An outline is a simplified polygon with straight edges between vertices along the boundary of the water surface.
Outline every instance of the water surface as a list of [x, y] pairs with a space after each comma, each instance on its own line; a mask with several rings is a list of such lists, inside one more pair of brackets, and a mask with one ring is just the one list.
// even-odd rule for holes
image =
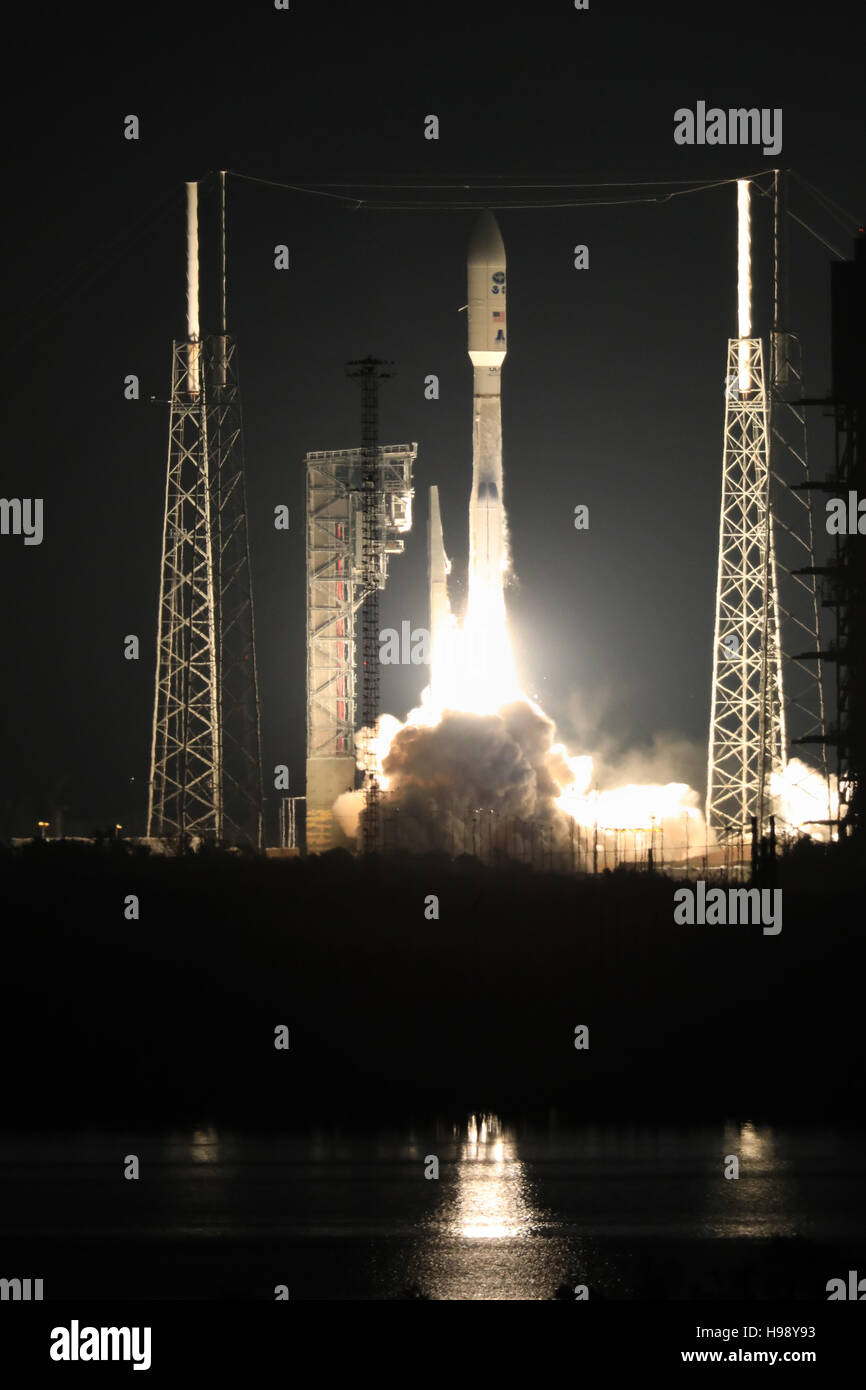
[[[825, 1298], [826, 1281], [853, 1266], [844, 1261], [863, 1255], [866, 1140], [837, 1131], [740, 1126], [670, 1129], [592, 1127], [518, 1132], [491, 1116], [429, 1131], [359, 1136], [333, 1132], [281, 1137], [202, 1131], [141, 1135], [7, 1136], [0, 1141], [0, 1213], [4, 1274], [45, 1278], [45, 1297], [272, 1299], [276, 1285], [286, 1285], [292, 1299], [574, 1299], [574, 1289], [585, 1284], [591, 1298]], [[132, 1153], [141, 1162], [138, 1181], [124, 1179], [124, 1161]], [[739, 1157], [739, 1178], [724, 1178], [727, 1155]]]

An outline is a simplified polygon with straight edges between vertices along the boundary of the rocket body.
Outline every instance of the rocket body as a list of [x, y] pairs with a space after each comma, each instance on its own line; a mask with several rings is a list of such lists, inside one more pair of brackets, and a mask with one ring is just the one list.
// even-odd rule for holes
[[431, 681], [425, 700], [434, 714], [450, 709], [487, 714], [520, 697], [520, 690], [508, 632], [504, 587], [509, 552], [503, 493], [502, 434], [500, 408], [501, 369], [506, 354], [505, 253], [500, 232], [491, 212], [484, 212], [477, 223], [468, 247], [468, 349], [473, 368], [473, 465], [469, 512], [469, 578], [467, 607], [460, 623], [450, 609], [447, 580], [450, 566], [443, 544], [438, 488], [431, 489], [428, 537], [428, 562], [431, 629], [433, 638]]
[[468, 250], [468, 349], [474, 372], [473, 409], [473, 474], [470, 507], [470, 602], [473, 584], [501, 584], [507, 556], [503, 485], [501, 413], [501, 370], [506, 352], [506, 264], [504, 244], [496, 221], [491, 212], [484, 212], [476, 225]]

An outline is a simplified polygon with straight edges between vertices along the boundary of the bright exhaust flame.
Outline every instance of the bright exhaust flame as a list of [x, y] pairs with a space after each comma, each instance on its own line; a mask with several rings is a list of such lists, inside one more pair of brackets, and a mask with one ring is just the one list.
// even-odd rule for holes
[[476, 576], [471, 586], [468, 607], [463, 623], [459, 625], [451, 612], [439, 631], [432, 633], [432, 676], [430, 685], [421, 697], [426, 722], [438, 723], [446, 710], [457, 710], [480, 714], [494, 714], [506, 703], [526, 698], [520, 688], [512, 652], [503, 589], [503, 575], [493, 576], [487, 584]]

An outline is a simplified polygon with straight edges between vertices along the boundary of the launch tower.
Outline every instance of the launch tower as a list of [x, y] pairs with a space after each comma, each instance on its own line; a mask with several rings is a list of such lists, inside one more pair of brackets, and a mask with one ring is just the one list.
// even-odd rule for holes
[[[332, 809], [339, 794], [355, 789], [356, 772], [356, 616], [372, 586], [378, 592], [386, 586], [389, 555], [403, 553], [405, 536], [412, 524], [412, 471], [418, 448], [415, 443], [380, 447], [372, 463], [374, 486], [365, 492], [365, 478], [370, 481], [371, 457], [364, 449], [315, 452], [306, 455], [307, 674], [306, 852], [317, 853], [352, 844], [340, 830]], [[370, 512], [375, 512], [375, 534], [371, 529]]]
[[147, 835], [186, 846], [198, 842], [262, 848], [263, 838], [260, 714], [254, 640], [254, 623], [246, 513], [241, 410], [234, 341], [226, 330], [225, 174], [219, 174], [220, 281], [218, 334], [201, 339], [199, 317], [198, 184], [187, 183], [187, 340], [173, 344], [172, 389], [157, 641], [157, 664], [150, 774]]
[[[761, 339], [751, 336], [751, 268], [749, 180], [738, 180], [738, 337], [729, 341], [722, 496], [707, 787], [707, 823], [720, 839], [748, 833], [753, 819], [764, 836], [774, 815], [781, 833], [828, 819], [830, 804], [822, 675], [817, 662], [821, 647], [819, 609], [814, 566], [814, 536], [808, 477], [801, 349], [797, 337], [788, 330], [784, 297], [783, 248], [784, 188], [782, 171], [775, 171], [773, 191], [774, 294], [772, 348], [767, 381]], [[787, 759], [793, 743], [821, 746], [819, 770]]]
[[761, 830], [771, 812], [772, 778], [784, 770], [785, 744], [776, 570], [772, 514], [770, 505], [768, 410], [761, 339], [751, 336], [749, 182], [738, 182], [738, 337], [729, 339], [725, 399], [725, 425], [707, 789], [707, 822], [720, 838], [744, 832], [755, 815]]

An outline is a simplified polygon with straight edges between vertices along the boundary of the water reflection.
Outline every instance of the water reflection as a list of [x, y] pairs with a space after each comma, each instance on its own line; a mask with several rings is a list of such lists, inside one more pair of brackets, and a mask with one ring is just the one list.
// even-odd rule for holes
[[[717, 1180], [706, 1185], [706, 1231], [711, 1236], [729, 1238], [763, 1238], [793, 1237], [804, 1233], [805, 1210], [792, 1175], [792, 1162], [773, 1129], [746, 1122], [725, 1126]], [[722, 1156], [727, 1167], [731, 1156], [738, 1158], [738, 1176], [726, 1178], [723, 1171]]]
[[[573, 1298], [575, 1285], [585, 1283], [594, 1299], [732, 1298], [823, 1298], [828, 1276], [854, 1267], [866, 1235], [862, 1180], [866, 1165], [866, 1142], [861, 1134], [743, 1124], [683, 1129], [627, 1126], [512, 1129], [494, 1114], [475, 1114], [455, 1128], [359, 1134], [324, 1127], [314, 1134], [256, 1135], [200, 1128], [145, 1134], [15, 1135], [0, 1139], [0, 1234], [23, 1268], [36, 1268], [62, 1296], [147, 1298], [272, 1299], [275, 1282], [289, 1283], [292, 1299], [530, 1299]], [[147, 1181], [132, 1185], [116, 1180], [123, 1154], [138, 1153]], [[726, 1154], [739, 1156], [739, 1178], [724, 1178]], [[439, 1180], [424, 1179], [430, 1154], [439, 1159]]]
[[524, 1166], [517, 1157], [515, 1141], [503, 1137], [499, 1119], [492, 1115], [473, 1116], [469, 1119], [465, 1139], [460, 1145], [456, 1168], [456, 1189], [445, 1212], [439, 1218], [451, 1233], [469, 1239], [497, 1239], [527, 1236], [540, 1222], [531, 1202], [529, 1185]]
[[[775, 1148], [773, 1132], [767, 1128], [759, 1130], [750, 1122], [744, 1122], [738, 1128], [738, 1133], [734, 1130], [737, 1142], [737, 1151], [742, 1159], [750, 1161], [754, 1160], [766, 1162], [772, 1158]], [[730, 1126], [725, 1133], [731, 1134]]]
[[[415, 1283], [432, 1299], [550, 1299], [556, 1289], [585, 1281], [598, 1298], [731, 1295], [746, 1259], [741, 1243], [802, 1236], [808, 1217], [808, 1204], [792, 1174], [792, 1155], [775, 1130], [748, 1123], [683, 1131], [628, 1127], [518, 1136], [495, 1115], [479, 1113], [452, 1131], [450, 1148], [442, 1154], [437, 1205], [417, 1235]], [[725, 1155], [739, 1156], [740, 1178], [725, 1179]]]
[[216, 1164], [221, 1161], [220, 1140], [216, 1130], [211, 1128], [194, 1130], [187, 1146], [187, 1152], [189, 1160], [196, 1164]]
[[425, 1222], [417, 1253], [417, 1278], [424, 1295], [432, 1299], [509, 1300], [551, 1297], [550, 1249], [543, 1238], [548, 1216], [539, 1206], [524, 1162], [519, 1157], [515, 1134], [504, 1128], [498, 1116], [488, 1113], [470, 1116], [465, 1126], [453, 1131], [450, 1144], [444, 1145], [440, 1166], [440, 1204]]

